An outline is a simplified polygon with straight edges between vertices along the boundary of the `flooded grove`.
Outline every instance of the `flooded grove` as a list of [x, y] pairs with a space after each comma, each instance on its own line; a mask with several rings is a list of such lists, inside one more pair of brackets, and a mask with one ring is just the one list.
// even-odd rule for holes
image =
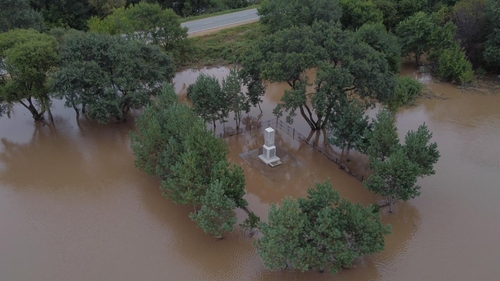
[[[397, 121], [400, 137], [425, 122], [434, 133], [433, 140], [438, 143], [441, 157], [435, 168], [437, 174], [418, 181], [423, 190], [421, 196], [406, 203], [397, 203], [392, 216], [384, 208], [381, 215], [384, 222], [392, 225], [393, 234], [386, 237], [386, 248], [383, 252], [358, 260], [355, 267], [334, 275], [306, 272], [266, 270], [252, 245], [252, 239], [244, 236], [238, 228], [220, 242], [202, 232], [188, 217], [191, 207], [176, 205], [160, 195], [158, 180], [146, 175], [134, 167], [134, 158], [129, 147], [128, 133], [134, 126], [133, 119], [126, 123], [101, 125], [81, 118], [76, 122], [74, 111], [63, 107], [63, 102], [54, 101], [54, 125], [35, 124], [26, 110], [17, 106], [11, 119], [0, 118], [0, 280], [251, 280], [500, 280], [500, 156], [500, 93], [494, 89], [487, 91], [459, 90], [454, 85], [430, 82], [427, 86], [440, 99], [418, 99], [416, 106], [399, 110]], [[320, 181], [330, 178], [334, 187], [350, 200], [368, 204], [380, 199], [314, 149], [278, 130], [276, 143], [303, 164], [300, 173], [284, 173], [281, 181], [264, 176], [241, 159], [237, 154], [263, 146], [263, 139], [260, 130], [253, 131], [226, 138], [230, 149], [230, 160], [244, 167], [247, 184], [245, 197], [252, 211], [264, 218], [271, 203], [281, 201], [285, 196], [302, 197], [315, 180]], [[246, 123], [273, 119], [272, 110], [282, 95], [284, 84], [273, 84], [268, 87], [262, 106], [263, 114], [253, 108]], [[180, 97], [184, 98], [187, 85], [194, 82], [199, 72], [188, 70], [177, 75], [174, 81]], [[309, 131], [307, 125], [298, 116], [292, 126], [307, 137]], [[367, 160], [353, 152], [351, 165], [358, 170], [365, 166]], [[222, 79], [229, 71], [225, 68], [202, 70]], [[240, 223], [245, 217], [244, 211], [236, 210]], [[235, 126], [232, 118], [224, 127]]]

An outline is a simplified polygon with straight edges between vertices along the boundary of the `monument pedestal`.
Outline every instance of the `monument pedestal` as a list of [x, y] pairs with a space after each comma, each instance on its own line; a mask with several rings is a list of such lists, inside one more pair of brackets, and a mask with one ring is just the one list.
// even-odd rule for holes
[[265, 145], [263, 147], [263, 154], [259, 155], [259, 157], [265, 164], [269, 164], [273, 162], [280, 161], [280, 158], [276, 156], [276, 146], [273, 146], [269, 147]]
[[266, 164], [271, 166], [272, 167], [278, 166], [278, 165], [282, 164], [279, 157], [277, 157], [276, 152], [276, 147], [274, 144], [274, 133], [275, 133], [274, 129], [270, 128], [266, 128], [265, 133], [265, 143], [263, 146], [263, 154], [259, 155], [259, 159], [262, 161]]

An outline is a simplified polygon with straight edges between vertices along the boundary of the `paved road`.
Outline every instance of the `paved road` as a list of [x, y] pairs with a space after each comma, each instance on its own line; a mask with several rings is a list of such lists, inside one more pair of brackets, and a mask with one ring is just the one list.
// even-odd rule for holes
[[182, 23], [181, 26], [188, 27], [188, 34], [219, 28], [236, 24], [240, 24], [245, 22], [254, 21], [259, 18], [257, 14], [257, 9], [251, 9], [242, 11], [213, 17], [197, 20]]

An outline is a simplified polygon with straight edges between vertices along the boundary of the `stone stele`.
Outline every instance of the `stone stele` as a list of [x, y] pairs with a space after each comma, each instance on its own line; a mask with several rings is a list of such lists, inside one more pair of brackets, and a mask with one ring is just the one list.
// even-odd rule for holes
[[259, 157], [264, 163], [269, 165], [273, 167], [277, 166], [281, 164], [280, 158], [276, 156], [276, 146], [274, 145], [275, 137], [275, 131], [273, 128], [269, 127], [265, 129], [264, 135], [265, 143], [263, 146], [263, 154], [259, 155]]

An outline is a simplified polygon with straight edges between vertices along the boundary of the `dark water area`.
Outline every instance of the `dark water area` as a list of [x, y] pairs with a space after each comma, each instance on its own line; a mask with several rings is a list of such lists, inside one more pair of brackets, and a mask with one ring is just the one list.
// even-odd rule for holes
[[[488, 91], [462, 90], [453, 85], [434, 82], [428, 77], [417, 76], [441, 99], [418, 99], [416, 106], [399, 110], [397, 121], [400, 137], [425, 122], [433, 133], [433, 140], [438, 143], [442, 158], [436, 165], [436, 175], [418, 180], [422, 188], [421, 196], [408, 202], [395, 204], [395, 214], [391, 215], [384, 208], [381, 215], [384, 222], [392, 225], [393, 234], [386, 237], [386, 250], [359, 260], [354, 268], [341, 271], [339, 275], [266, 270], [252, 245], [252, 239], [245, 236], [238, 227], [222, 241], [217, 241], [202, 232], [188, 217], [191, 207], [176, 205], [160, 195], [158, 180], [143, 173], [134, 167], [134, 158], [129, 147], [128, 132], [134, 129], [133, 117], [128, 123], [102, 125], [82, 119], [76, 122], [74, 111], [63, 107], [62, 101], [54, 101], [55, 125], [35, 124], [26, 110], [17, 106], [11, 119], [0, 118], [0, 280], [267, 280], [500, 280], [500, 203], [500, 94], [494, 88]], [[237, 155], [263, 146], [262, 130], [253, 130], [246, 133], [226, 138], [230, 149], [230, 160], [244, 167], [247, 184], [245, 197], [252, 211], [265, 219], [270, 204], [279, 202], [286, 196], [304, 196], [313, 182], [330, 178], [334, 187], [347, 199], [365, 204], [381, 199], [363, 188], [362, 183], [343, 171], [316, 150], [278, 130], [276, 144], [302, 164], [301, 173], [280, 170], [280, 182], [251, 167]], [[257, 108], [249, 113], [246, 124], [273, 119], [272, 110], [280, 98], [286, 86], [282, 84], [268, 85], [261, 113]], [[180, 98], [184, 99], [187, 86], [194, 82], [199, 72], [189, 70], [178, 74], [174, 80]], [[354, 151], [350, 168], [361, 170], [366, 166], [366, 159]], [[310, 133], [306, 123], [297, 116], [292, 127], [306, 136]], [[201, 70], [222, 79], [228, 72], [227, 68]], [[236, 125], [230, 117], [226, 124], [217, 126], [218, 132]], [[236, 210], [239, 222], [245, 218], [244, 211]], [[406, 75], [415, 75], [411, 69], [404, 69]], [[376, 108], [367, 113], [374, 117]], [[339, 149], [333, 148], [331, 153], [340, 153]], [[317, 135], [318, 143], [325, 139]]]

